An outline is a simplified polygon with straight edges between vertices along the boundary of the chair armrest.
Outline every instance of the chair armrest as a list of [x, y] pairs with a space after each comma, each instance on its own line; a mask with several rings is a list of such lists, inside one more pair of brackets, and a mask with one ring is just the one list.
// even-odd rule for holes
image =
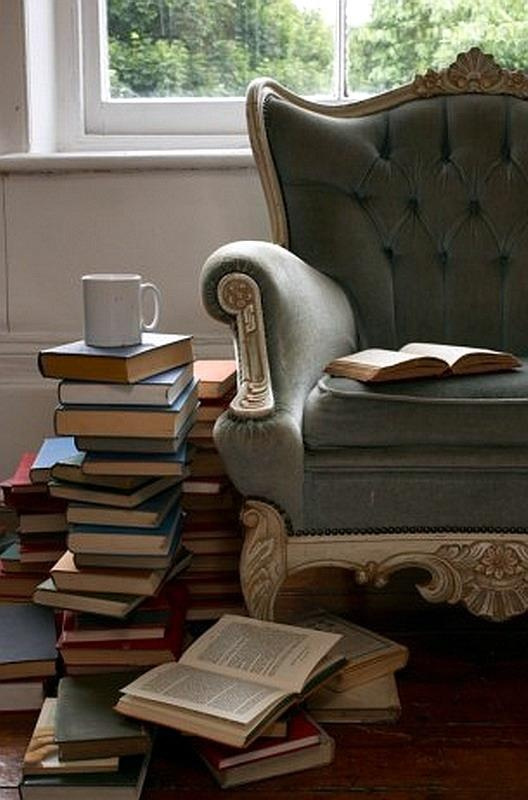
[[282, 247], [265, 242], [248, 241], [231, 244], [221, 248], [208, 259], [202, 271], [202, 295], [205, 308], [214, 317], [234, 327], [237, 348], [238, 392], [229, 409], [214, 425], [215, 442], [233, 482], [244, 496], [262, 497], [278, 505], [295, 529], [303, 528], [303, 503], [304, 451], [302, 433], [303, 406], [307, 395], [330, 360], [354, 350], [356, 345], [354, 317], [345, 293], [335, 281], [314, 269]]
[[226, 245], [215, 252], [205, 263], [202, 273], [202, 298], [207, 311], [215, 318], [236, 327], [239, 391], [230, 409], [233, 416], [254, 418], [268, 416], [278, 409], [289, 411], [300, 426], [305, 398], [328, 362], [336, 357], [353, 351], [356, 346], [356, 333], [353, 313], [345, 292], [335, 281], [311, 267], [289, 251], [277, 245], [258, 241], [245, 241]]

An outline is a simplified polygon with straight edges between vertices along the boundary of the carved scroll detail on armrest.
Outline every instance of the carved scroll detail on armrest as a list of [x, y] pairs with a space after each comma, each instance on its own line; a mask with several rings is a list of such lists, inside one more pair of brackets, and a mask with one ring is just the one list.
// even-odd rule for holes
[[219, 303], [223, 310], [235, 317], [238, 373], [238, 392], [229, 407], [237, 417], [258, 418], [273, 414], [274, 404], [265, 336], [260, 289], [255, 280], [242, 273], [231, 273], [220, 280], [217, 291]]

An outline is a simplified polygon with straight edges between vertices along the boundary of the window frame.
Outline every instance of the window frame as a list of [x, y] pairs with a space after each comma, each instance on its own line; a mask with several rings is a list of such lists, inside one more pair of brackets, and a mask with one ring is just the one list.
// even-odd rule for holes
[[[57, 115], [58, 149], [62, 151], [107, 150], [239, 150], [249, 148], [245, 117], [244, 97], [212, 98], [110, 98], [106, 80], [106, 0], [62, 0], [57, 5], [56, 31], [59, 98]], [[336, 95], [324, 99], [333, 102], [346, 95], [346, 0], [332, 0], [336, 5], [334, 80]]]

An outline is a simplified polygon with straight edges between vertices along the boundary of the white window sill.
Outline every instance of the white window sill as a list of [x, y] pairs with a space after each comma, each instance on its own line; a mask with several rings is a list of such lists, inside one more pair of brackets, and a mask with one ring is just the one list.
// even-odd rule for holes
[[71, 172], [87, 171], [99, 172], [159, 170], [241, 169], [254, 167], [254, 160], [250, 148], [229, 149], [127, 151], [52, 153], [13, 153], [0, 156], [0, 173]]

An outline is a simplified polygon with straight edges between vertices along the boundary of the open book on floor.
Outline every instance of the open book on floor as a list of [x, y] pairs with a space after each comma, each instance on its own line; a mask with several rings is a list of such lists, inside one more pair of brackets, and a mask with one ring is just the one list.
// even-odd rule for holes
[[335, 359], [325, 367], [325, 371], [335, 377], [346, 377], [365, 382], [379, 382], [427, 377], [443, 377], [452, 375], [475, 374], [510, 370], [521, 366], [521, 362], [513, 355], [509, 353], [487, 349], [428, 343], [412, 342], [395, 351], [387, 349], [376, 348], [368, 349]]
[[116, 710], [139, 719], [160, 724], [238, 747], [246, 746], [287, 709], [341, 669], [346, 662], [342, 655], [335, 655], [335, 648], [341, 637], [336, 634], [230, 615], [226, 615], [188, 648], [178, 662], [156, 667], [123, 688], [123, 695], [116, 705]]

